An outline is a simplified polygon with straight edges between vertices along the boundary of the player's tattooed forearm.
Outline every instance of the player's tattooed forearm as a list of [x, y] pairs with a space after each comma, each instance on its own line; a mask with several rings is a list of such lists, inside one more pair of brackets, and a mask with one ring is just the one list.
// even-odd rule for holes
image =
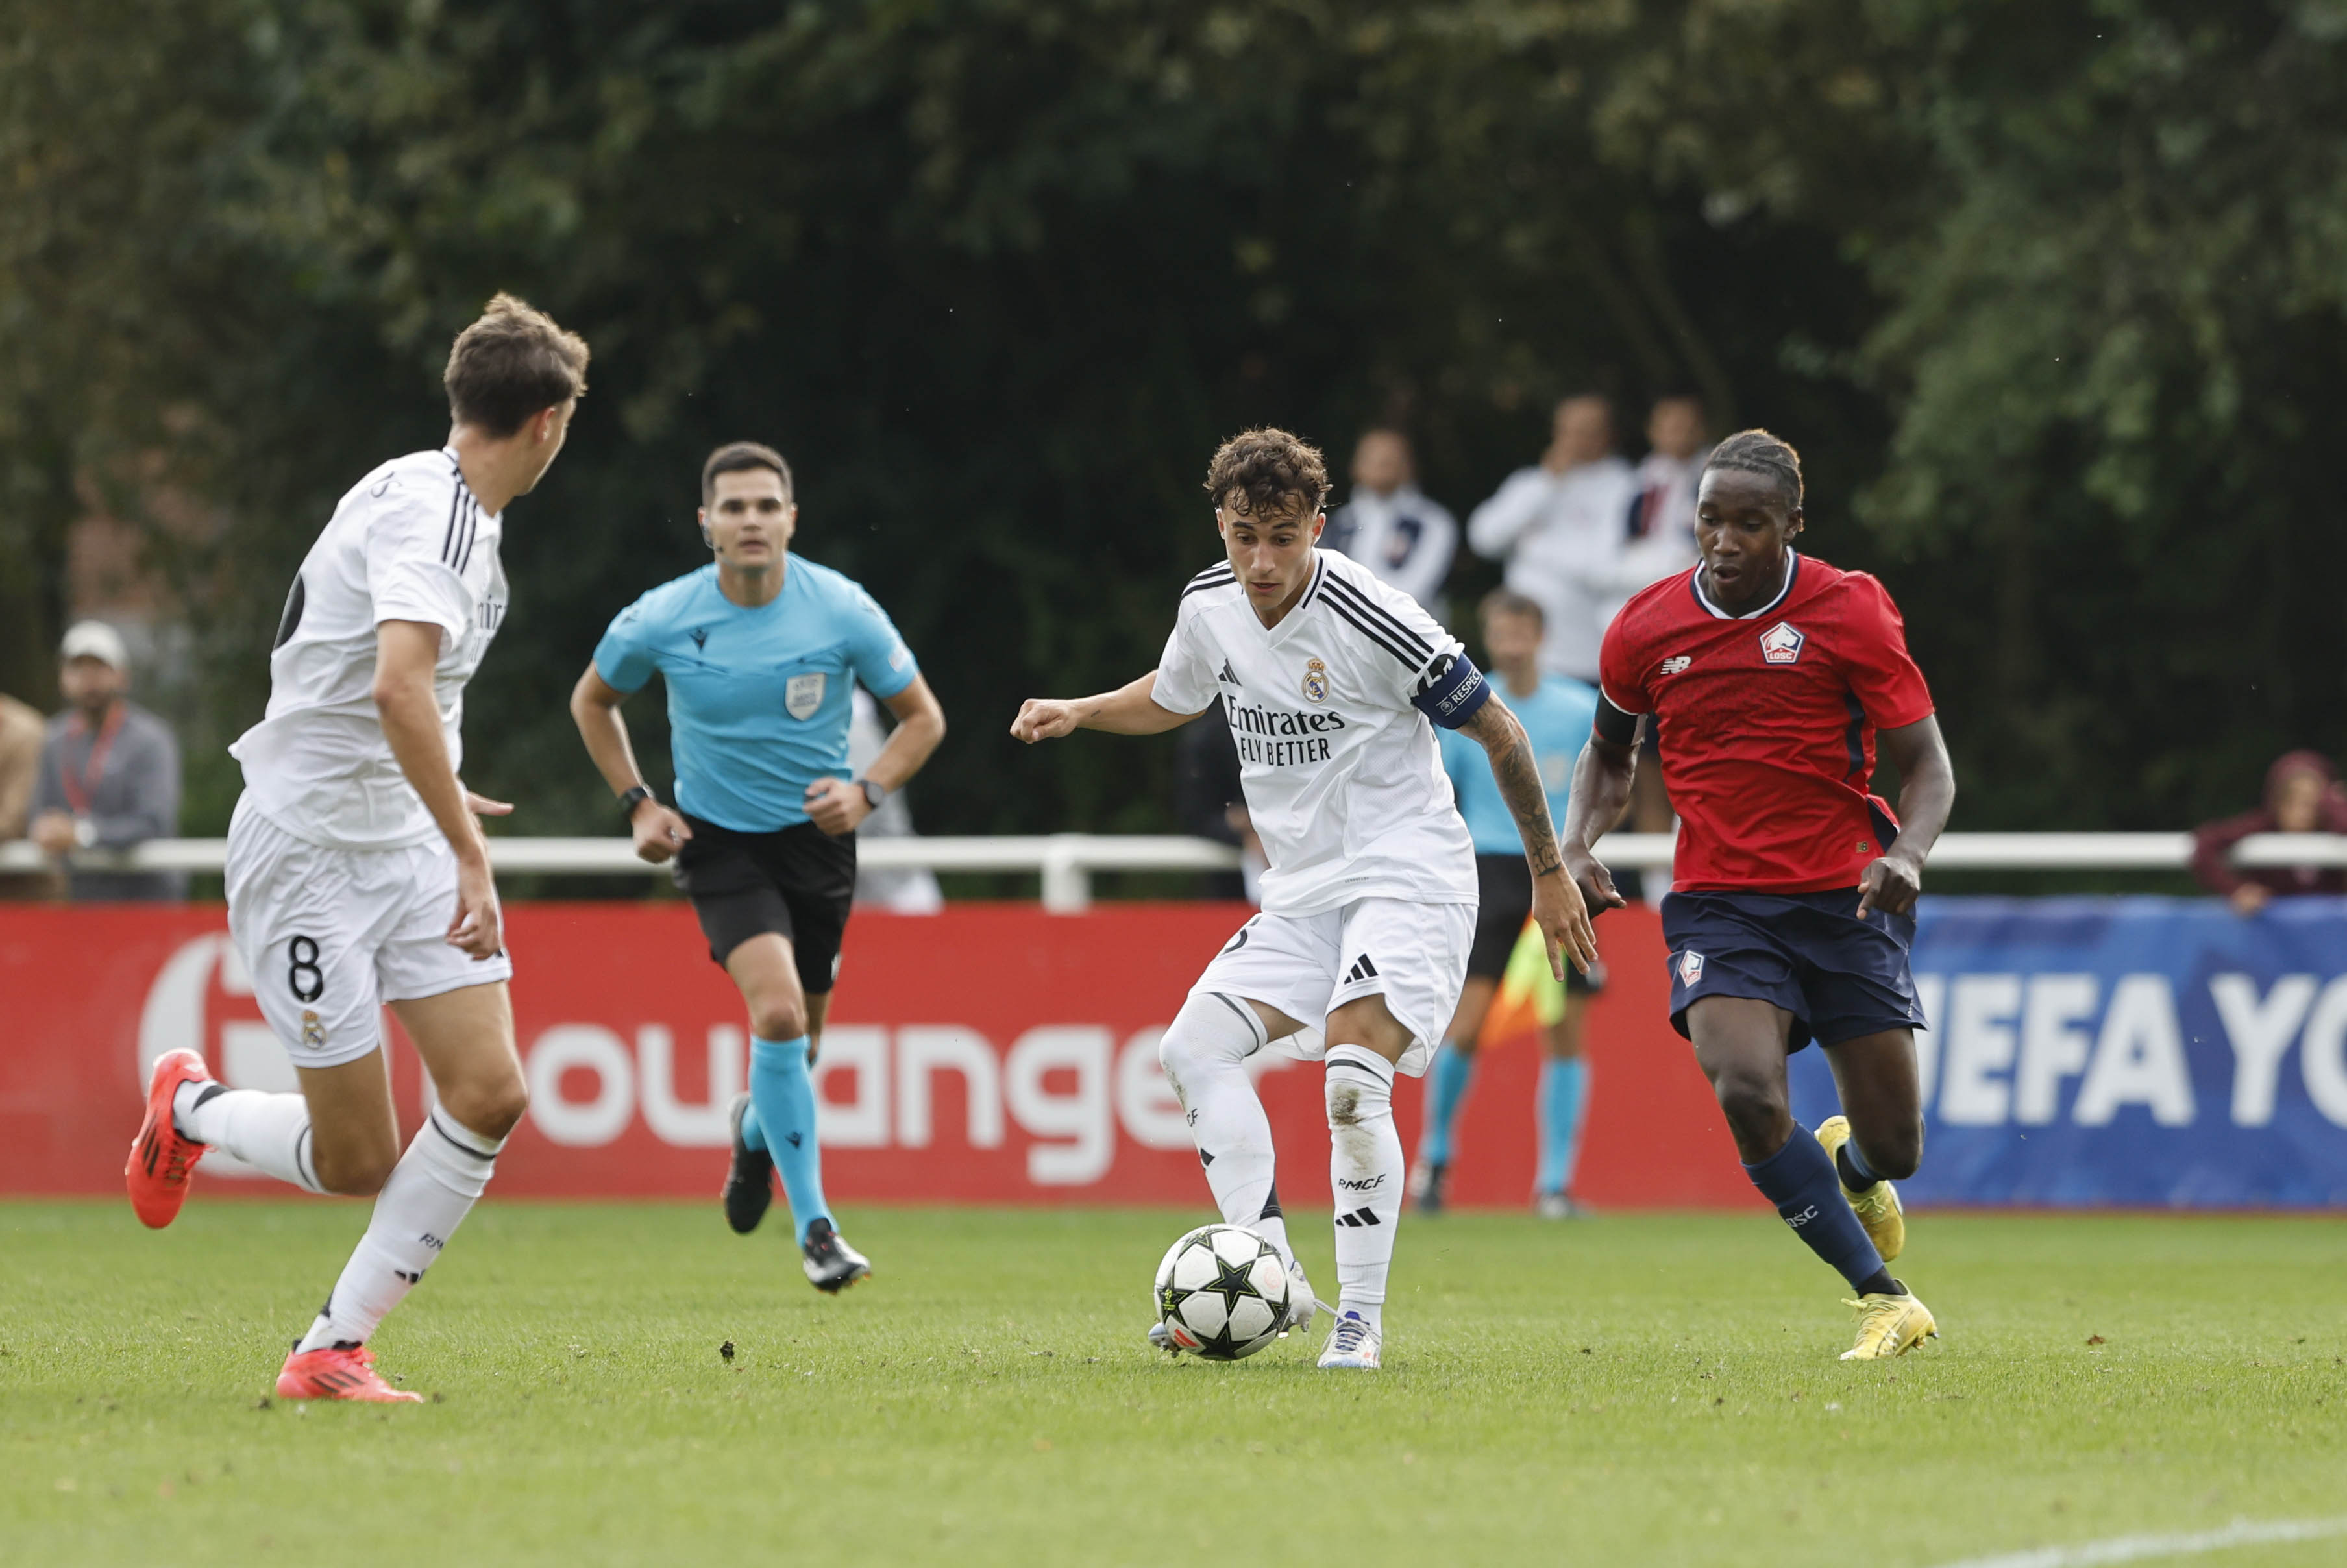
[[1545, 876], [1563, 867], [1562, 856], [1549, 815], [1546, 792], [1530, 741], [1521, 725], [1496, 704], [1487, 704], [1470, 724], [1470, 731], [1487, 749], [1498, 787], [1518, 826], [1534, 876]]

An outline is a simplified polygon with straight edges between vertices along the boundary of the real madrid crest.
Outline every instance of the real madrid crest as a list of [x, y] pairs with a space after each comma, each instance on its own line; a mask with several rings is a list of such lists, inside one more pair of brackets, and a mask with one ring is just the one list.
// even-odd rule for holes
[[1325, 702], [1329, 694], [1329, 684], [1326, 666], [1318, 658], [1308, 659], [1302, 681], [1302, 692], [1307, 700], [1316, 703]]

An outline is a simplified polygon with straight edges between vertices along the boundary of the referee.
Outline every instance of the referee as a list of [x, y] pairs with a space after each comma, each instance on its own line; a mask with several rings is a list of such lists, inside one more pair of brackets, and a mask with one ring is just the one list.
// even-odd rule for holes
[[[618, 797], [643, 860], [673, 863], [674, 880], [691, 897], [714, 960], [734, 979], [747, 1005], [753, 1039], [749, 1092], [733, 1101], [732, 1160], [723, 1200], [732, 1228], [745, 1235], [764, 1219], [778, 1168], [812, 1285], [833, 1293], [869, 1274], [869, 1263], [840, 1237], [823, 1194], [811, 1063], [827, 1009], [856, 879], [856, 827], [921, 767], [945, 733], [942, 711], [887, 615], [856, 582], [789, 551], [797, 515], [789, 465], [774, 448], [744, 441], [720, 447], [703, 464], [700, 525], [714, 562], [649, 591], [612, 621], [572, 693], [571, 711], [592, 759]], [[674, 809], [659, 802], [641, 778], [619, 707], [657, 671], [666, 682], [677, 787]], [[847, 757], [853, 688], [859, 682], [893, 712], [898, 726], [864, 775], [851, 778]]]

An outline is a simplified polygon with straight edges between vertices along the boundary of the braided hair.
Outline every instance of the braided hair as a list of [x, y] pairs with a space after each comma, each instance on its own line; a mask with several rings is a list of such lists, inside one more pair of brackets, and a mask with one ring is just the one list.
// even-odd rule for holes
[[1750, 428], [1725, 437], [1712, 449], [1704, 469], [1733, 469], [1755, 473], [1776, 479], [1793, 509], [1802, 506], [1804, 492], [1799, 454], [1790, 444], [1763, 429]]

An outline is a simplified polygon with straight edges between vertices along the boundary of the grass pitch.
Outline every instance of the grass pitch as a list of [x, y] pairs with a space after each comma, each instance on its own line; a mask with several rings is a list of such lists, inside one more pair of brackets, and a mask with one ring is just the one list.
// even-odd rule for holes
[[[1162, 1563], [1208, 1557], [1264, 1563], [1937, 1563], [2030, 1546], [2347, 1512], [2347, 1224], [2317, 1220], [1916, 1216], [1902, 1271], [1939, 1315], [1945, 1338], [1896, 1364], [1840, 1365], [1850, 1322], [1834, 1281], [1768, 1216], [1609, 1217], [1564, 1225], [1491, 1214], [1404, 1222], [1383, 1375], [1320, 1375], [1296, 1339], [1234, 1367], [1165, 1360], [1142, 1344], [1153, 1265], [1195, 1214], [849, 1208], [846, 1227], [880, 1275], [836, 1301], [808, 1290], [780, 1234], [732, 1237], [713, 1206], [486, 1204], [375, 1343], [384, 1369], [441, 1397], [420, 1409], [261, 1404], [281, 1358], [365, 1221], [360, 1205], [203, 1201], [171, 1231], [143, 1233], [121, 1204], [0, 1204], [0, 1560], [12, 1563], [689, 1563], [843, 1558], [882, 1563]], [[2304, 1565], [2347, 1559], [2343, 1538], [2227, 1550], [2211, 1562]], [[1307, 1262], [1324, 1294], [1334, 1294], [1325, 1216], [1299, 1216]]]

